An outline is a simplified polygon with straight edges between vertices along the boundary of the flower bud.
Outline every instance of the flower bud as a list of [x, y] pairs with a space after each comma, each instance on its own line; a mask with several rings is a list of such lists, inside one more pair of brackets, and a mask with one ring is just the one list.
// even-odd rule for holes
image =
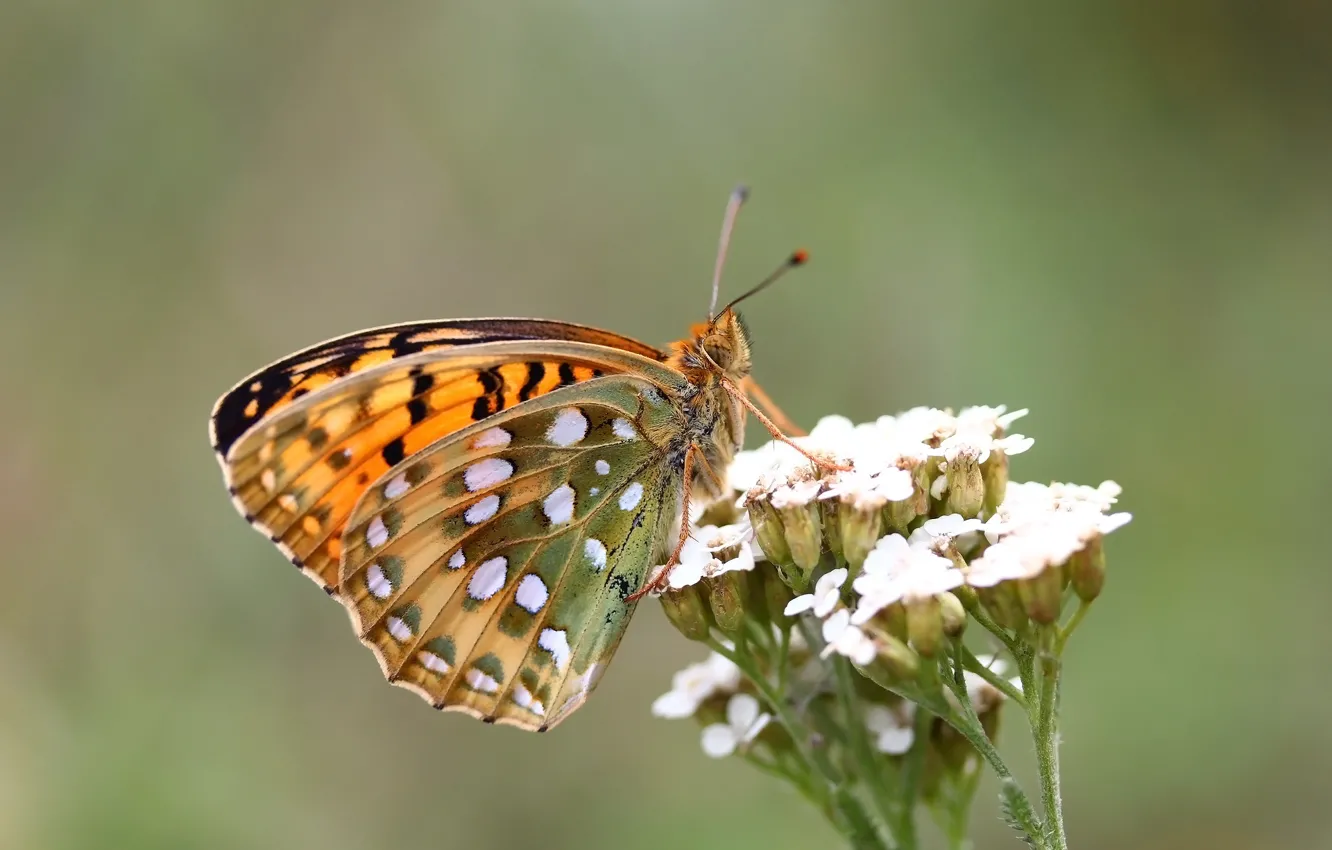
[[732, 570], [704, 580], [703, 585], [709, 595], [709, 605], [718, 628], [729, 636], [734, 637], [743, 630], [746, 610], [749, 606], [747, 598], [748, 576], [746, 571]]
[[934, 657], [937, 653], [943, 638], [943, 626], [939, 600], [937, 596], [930, 596], [925, 598], [907, 601], [905, 606], [908, 633], [912, 647], [921, 655], [930, 658]]
[[751, 573], [763, 586], [757, 597], [765, 601], [769, 620], [780, 629], [789, 629], [794, 620], [783, 612], [795, 595], [787, 583], [783, 581], [777, 571], [760, 565]]
[[950, 637], [957, 637], [961, 635], [967, 626], [967, 616], [966, 611], [958, 597], [950, 592], [944, 592], [937, 597], [940, 604], [940, 611], [944, 634]]
[[917, 506], [917, 497], [913, 495], [911, 499], [889, 502], [882, 511], [884, 525], [887, 531], [905, 536], [909, 534], [911, 523], [918, 517]]
[[1084, 549], [1074, 554], [1070, 560], [1068, 570], [1075, 593], [1085, 602], [1090, 602], [1099, 596], [1104, 583], [1106, 567], [1102, 536], [1098, 534], [1093, 536]]
[[841, 550], [846, 561], [850, 567], [852, 576], [857, 575], [867, 556], [882, 535], [883, 527], [883, 512], [878, 506], [868, 510], [850, 503], [843, 502], [838, 505], [837, 514], [841, 540]]
[[747, 510], [756, 539], [767, 560], [777, 565], [788, 566], [792, 564], [791, 553], [786, 541], [781, 520], [776, 510], [766, 498], [750, 498], [746, 504]]
[[835, 500], [821, 500], [817, 503], [819, 508], [818, 515], [823, 536], [822, 545], [839, 557], [843, 557], [843, 546], [841, 532], [838, 517], [839, 506]]
[[992, 516], [1005, 498], [1009, 475], [1009, 458], [1007, 453], [995, 448], [981, 467], [982, 476], [985, 491], [984, 500], [984, 509], [987, 516]]
[[948, 512], [959, 514], [965, 518], [972, 518], [978, 516], [984, 504], [985, 492], [985, 484], [981, 469], [975, 455], [970, 452], [964, 451], [956, 454], [954, 458], [948, 461], [946, 472], [948, 492], [946, 504]]
[[1002, 627], [1010, 629], [1017, 629], [1027, 621], [1026, 613], [1014, 582], [1004, 581], [992, 587], [981, 587], [975, 589], [979, 599], [996, 623]]
[[880, 683], [890, 683], [914, 681], [919, 671], [919, 656], [905, 643], [889, 634], [871, 628], [877, 649], [877, 654], [874, 660], [863, 668], [869, 678]]
[[1054, 623], [1058, 620], [1062, 606], [1063, 570], [1056, 567], [1048, 567], [1033, 577], [1017, 580], [1018, 593], [1027, 614], [1034, 621], [1044, 624]]
[[669, 590], [660, 597], [662, 608], [668, 620], [689, 640], [704, 641], [708, 639], [713, 622], [711, 613], [701, 594], [699, 585], [691, 585], [682, 588]]
[[820, 487], [819, 482], [811, 481], [782, 487], [772, 494], [771, 503], [780, 516], [791, 558], [798, 569], [795, 573], [799, 583], [791, 586], [801, 593], [808, 586], [810, 574], [820, 561], [823, 541], [819, 506], [814, 500]]

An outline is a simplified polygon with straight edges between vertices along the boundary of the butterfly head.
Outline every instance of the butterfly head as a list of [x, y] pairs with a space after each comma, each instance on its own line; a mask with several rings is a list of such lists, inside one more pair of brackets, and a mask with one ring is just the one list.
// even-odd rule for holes
[[735, 310], [728, 307], [712, 320], [694, 325], [690, 337], [673, 344], [670, 363], [686, 375], [695, 385], [705, 385], [725, 379], [734, 385], [742, 382], [750, 373], [752, 364], [747, 330], [741, 317]]

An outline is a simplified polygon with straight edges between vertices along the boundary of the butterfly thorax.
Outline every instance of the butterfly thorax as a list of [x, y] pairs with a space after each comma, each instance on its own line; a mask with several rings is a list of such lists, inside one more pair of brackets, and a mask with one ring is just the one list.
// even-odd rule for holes
[[[710, 322], [695, 324], [690, 337], [672, 344], [668, 364], [684, 374], [694, 392], [683, 401], [683, 411], [689, 422], [685, 438], [701, 450], [706, 463], [718, 476], [722, 475], [744, 440], [745, 409], [725, 386], [738, 390], [751, 371], [750, 348], [746, 329], [738, 314], [729, 308]], [[696, 487], [713, 497], [720, 495], [711, 477], [706, 473], [695, 477]]]

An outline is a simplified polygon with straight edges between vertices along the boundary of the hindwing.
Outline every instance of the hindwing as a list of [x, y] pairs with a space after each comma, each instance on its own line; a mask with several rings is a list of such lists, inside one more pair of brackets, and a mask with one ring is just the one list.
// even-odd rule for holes
[[677, 519], [682, 470], [667, 445], [655, 445], [647, 438], [678, 415], [659, 392], [643, 380], [620, 374], [561, 390], [470, 427], [396, 467], [363, 497], [348, 522], [337, 593], [349, 609], [361, 639], [374, 650], [387, 677], [440, 707], [537, 730], [558, 723], [586, 699], [618, 644], [635, 605], [628, 599], [644, 586], [650, 568], [661, 558], [668, 525]]

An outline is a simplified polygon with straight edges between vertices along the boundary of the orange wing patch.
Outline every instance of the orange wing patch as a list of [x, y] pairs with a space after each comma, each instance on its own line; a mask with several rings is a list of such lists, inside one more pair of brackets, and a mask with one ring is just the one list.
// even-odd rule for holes
[[[530, 398], [600, 376], [605, 365], [533, 359], [511, 362], [461, 355], [432, 363], [343, 377], [341, 385], [297, 404], [305, 392], [273, 407], [260, 425], [233, 442], [224, 462], [237, 507], [295, 563], [327, 590], [337, 585], [342, 533], [348, 516], [365, 490], [401, 463], [403, 477], [418, 474], [408, 459], [445, 436]], [[351, 364], [362, 370], [394, 359], [377, 350], [360, 355]], [[309, 387], [312, 380], [337, 381], [322, 374], [304, 376], [301, 386]]]
[[666, 357], [659, 350], [627, 337], [594, 328], [562, 322], [530, 319], [475, 319], [401, 324], [354, 333], [305, 349], [263, 369], [238, 384], [218, 402], [212, 417], [213, 446], [222, 457], [228, 456], [234, 443], [262, 420], [307, 395], [331, 385], [341, 379], [409, 355], [488, 342], [541, 339], [564, 340], [589, 343], [624, 350], [659, 361]]

